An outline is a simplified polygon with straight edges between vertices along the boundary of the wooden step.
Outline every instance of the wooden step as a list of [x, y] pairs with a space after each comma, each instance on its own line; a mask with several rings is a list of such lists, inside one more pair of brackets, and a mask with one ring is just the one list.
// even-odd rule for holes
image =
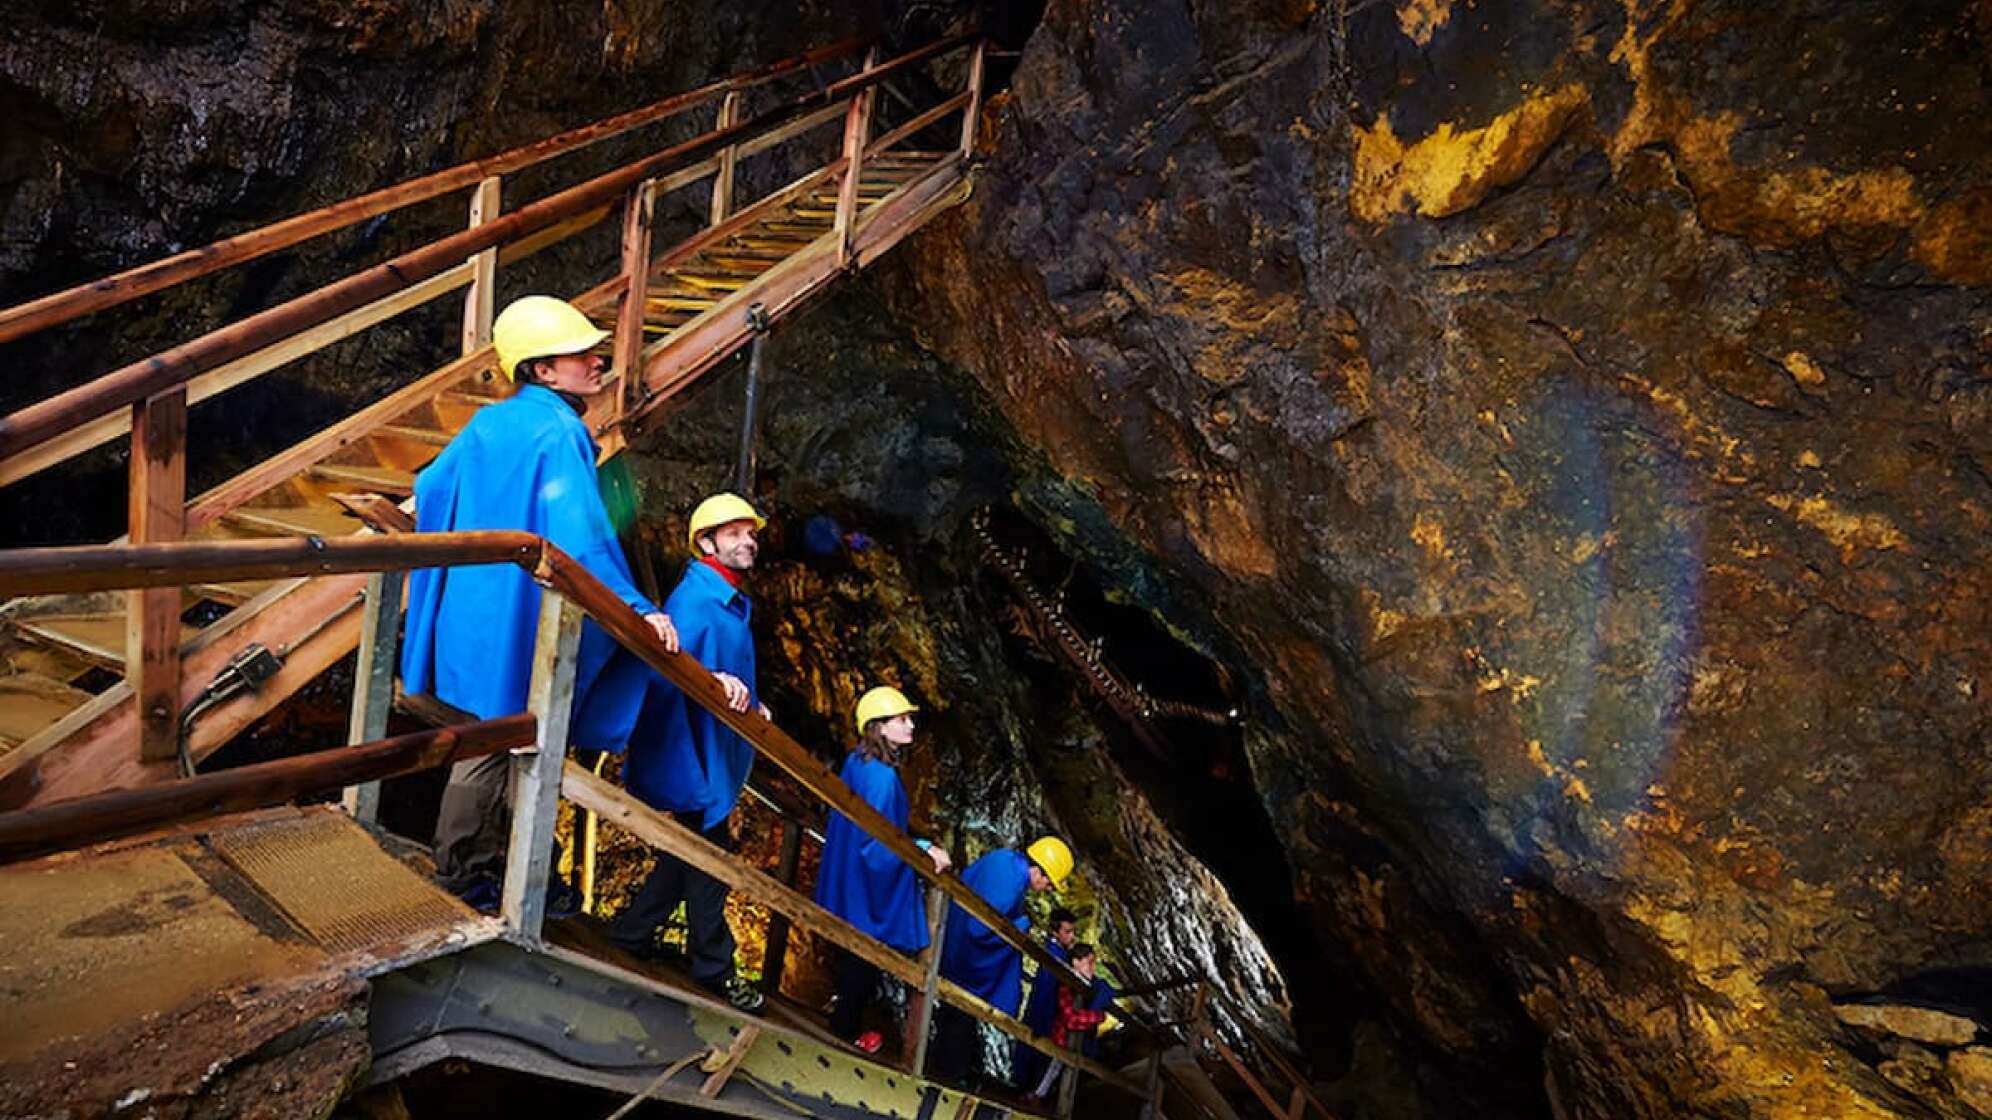
[[[48, 615], [15, 620], [17, 632], [79, 656], [100, 667], [122, 670], [125, 664], [126, 619], [123, 612], [68, 615]], [[182, 625], [181, 632], [183, 641], [195, 635], [195, 629]]]
[[91, 699], [91, 694], [61, 681], [34, 673], [16, 672], [0, 676], [0, 745], [9, 748], [32, 737]]
[[698, 273], [679, 271], [671, 274], [673, 279], [704, 289], [726, 292], [736, 291], [746, 286], [751, 281], [747, 278], [709, 273]]
[[195, 585], [188, 590], [205, 599], [232, 606], [246, 602], [281, 581], [269, 580], [203, 584]]
[[232, 525], [259, 535], [283, 535], [333, 537], [350, 535], [362, 527], [360, 522], [335, 505], [322, 506], [240, 507], [225, 514], [223, 520]]
[[438, 447], [446, 446], [452, 437], [453, 433], [404, 424], [387, 424], [376, 430], [376, 434], [388, 436], [410, 442], [429, 444]]
[[411, 495], [414, 477], [412, 473], [385, 466], [372, 466], [323, 463], [308, 469], [309, 476], [326, 481], [359, 487], [372, 492], [404, 497]]

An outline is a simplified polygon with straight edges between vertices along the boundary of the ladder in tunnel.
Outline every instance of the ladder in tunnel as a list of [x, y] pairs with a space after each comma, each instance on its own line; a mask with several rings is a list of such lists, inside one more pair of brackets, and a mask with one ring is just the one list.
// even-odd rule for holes
[[[0, 418], [0, 486], [12, 483], [112, 440], [130, 440], [128, 542], [335, 539], [369, 531], [351, 512], [357, 500], [406, 502], [415, 476], [483, 406], [508, 395], [489, 344], [498, 269], [619, 218], [620, 269], [573, 301], [611, 334], [612, 373], [586, 416], [604, 458], [617, 454], [647, 421], [750, 339], [749, 307], [775, 322], [886, 252], [965, 197], [986, 47], [963, 34], [881, 61], [865, 41], [837, 43], [500, 154], [374, 192], [0, 312], [0, 344], [434, 198], [468, 190], [469, 222], [465, 230]], [[352, 575], [216, 582], [133, 592], [27, 596], [0, 605], [0, 809], [26, 806], [175, 777], [184, 758], [197, 764], [355, 648], [361, 637], [366, 577]], [[190, 500], [186, 492], [187, 408], [460, 289], [464, 305], [461, 356]], [[715, 127], [507, 213], [500, 206], [504, 177], [703, 107], [717, 107]], [[842, 127], [834, 158], [762, 198], [738, 205], [737, 173], [746, 160]], [[965, 53], [965, 87], [885, 129], [873, 110], [878, 89], [934, 60]], [[659, 196], [710, 183], [707, 227], [668, 249], [651, 244]], [[851, 73], [747, 117], [747, 100], [836, 64]]]

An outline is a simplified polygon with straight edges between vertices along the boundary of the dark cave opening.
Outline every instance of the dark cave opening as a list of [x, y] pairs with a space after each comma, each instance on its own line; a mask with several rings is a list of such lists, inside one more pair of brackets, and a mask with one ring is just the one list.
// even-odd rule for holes
[[1190, 852], [1217, 876], [1284, 974], [1296, 1029], [1305, 1051], [1340, 1067], [1347, 1061], [1349, 1034], [1360, 998], [1336, 972], [1297, 901], [1288, 857], [1259, 793], [1245, 745], [1245, 719], [1235, 672], [1171, 632], [1148, 610], [1108, 587], [1083, 563], [1066, 556], [1047, 533], [1014, 509], [992, 506], [977, 517], [982, 589], [1001, 609], [991, 612], [1036, 689], [1075, 693], [1079, 704], [1094, 715], [1115, 761]]

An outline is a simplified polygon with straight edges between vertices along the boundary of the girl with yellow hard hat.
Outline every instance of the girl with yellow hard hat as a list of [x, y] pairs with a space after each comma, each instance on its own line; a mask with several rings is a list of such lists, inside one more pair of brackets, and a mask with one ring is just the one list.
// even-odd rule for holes
[[[917, 875], [894, 854], [840, 813], [831, 814], [815, 890], [816, 902], [862, 931], [902, 951], [915, 954], [930, 942]], [[897, 766], [913, 740], [915, 705], [895, 687], [873, 687], [860, 698], [854, 711], [858, 742], [847, 755], [840, 776], [850, 789], [903, 832], [908, 828], [909, 803]], [[829, 1022], [833, 1032], [871, 1053], [883, 1046], [882, 1034], [863, 1027], [864, 1012], [876, 995], [882, 973], [874, 966], [853, 954], [842, 953], [836, 969], [836, 998]], [[938, 872], [952, 865], [945, 848], [917, 838]]]

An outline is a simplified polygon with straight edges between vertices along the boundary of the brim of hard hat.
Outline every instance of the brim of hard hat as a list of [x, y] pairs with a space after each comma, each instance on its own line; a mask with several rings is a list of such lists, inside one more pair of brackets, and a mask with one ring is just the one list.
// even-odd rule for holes
[[503, 371], [508, 378], [516, 378], [517, 367], [532, 361], [586, 352], [599, 346], [610, 337], [610, 331], [599, 328], [593, 328], [550, 348], [519, 359], [512, 364], [513, 369]]

